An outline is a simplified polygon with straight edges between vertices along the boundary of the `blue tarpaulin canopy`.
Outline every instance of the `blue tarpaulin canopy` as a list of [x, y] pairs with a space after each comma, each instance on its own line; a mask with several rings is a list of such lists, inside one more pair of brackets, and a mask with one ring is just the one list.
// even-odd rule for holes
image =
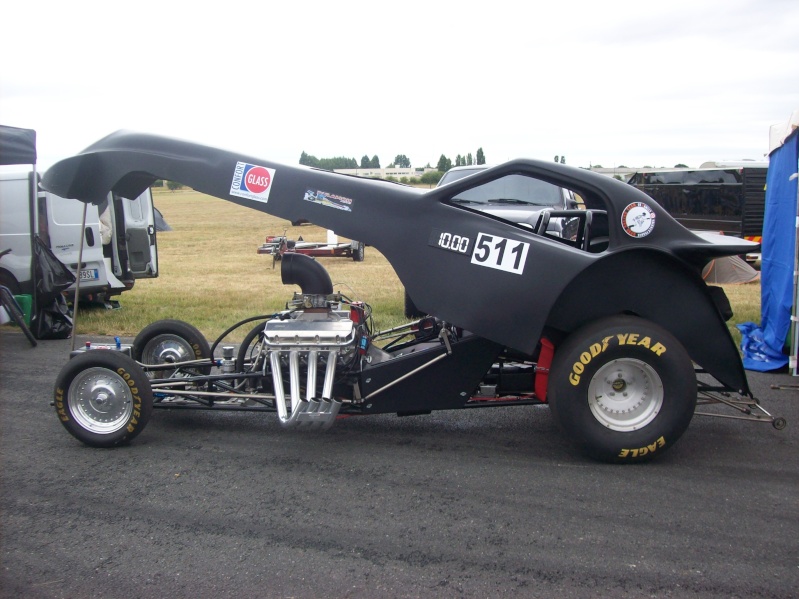
[[794, 275], [796, 268], [797, 208], [797, 172], [799, 168], [799, 110], [786, 122], [772, 127], [770, 133], [770, 149], [766, 188], [766, 203], [763, 230], [761, 279], [761, 326], [746, 322], [738, 326], [742, 333], [743, 362], [746, 369], [758, 371], [776, 370], [788, 364], [789, 358], [783, 351], [789, 332], [795, 296]]

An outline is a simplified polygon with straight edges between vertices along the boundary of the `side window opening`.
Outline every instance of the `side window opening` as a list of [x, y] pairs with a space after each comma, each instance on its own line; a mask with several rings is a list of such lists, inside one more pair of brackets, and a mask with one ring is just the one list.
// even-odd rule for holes
[[486, 213], [491, 216], [531, 230], [551, 240], [594, 253], [604, 251], [608, 246], [608, 224], [606, 211], [588, 208], [597, 202], [586, 202], [583, 195], [537, 178], [519, 174], [510, 174], [456, 194], [447, 201], [453, 205]]

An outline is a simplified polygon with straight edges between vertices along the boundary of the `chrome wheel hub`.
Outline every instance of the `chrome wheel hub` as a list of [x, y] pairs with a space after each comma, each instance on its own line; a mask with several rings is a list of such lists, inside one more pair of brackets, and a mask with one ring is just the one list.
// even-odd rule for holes
[[626, 358], [611, 361], [600, 368], [591, 380], [588, 391], [589, 406], [594, 417], [604, 426], [615, 431], [628, 432], [640, 429], [653, 421], [662, 408], [664, 395], [662, 380], [656, 371], [647, 363], [636, 359]]

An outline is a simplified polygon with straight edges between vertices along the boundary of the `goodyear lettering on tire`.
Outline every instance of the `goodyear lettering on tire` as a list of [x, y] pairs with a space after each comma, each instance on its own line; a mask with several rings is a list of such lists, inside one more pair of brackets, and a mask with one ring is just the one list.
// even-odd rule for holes
[[667, 348], [661, 343], [657, 341], [653, 341], [651, 337], [647, 336], [642, 337], [637, 333], [620, 333], [605, 337], [599, 342], [591, 344], [585, 351], [581, 353], [578, 360], [574, 362], [572, 369], [569, 375], [569, 381], [574, 386], [579, 385], [583, 373], [591, 361], [606, 351], [611, 347], [628, 346], [636, 346], [648, 349], [659, 356], [666, 352]]
[[131, 415], [131, 418], [126, 428], [129, 433], [133, 433], [136, 429], [141, 413], [142, 401], [139, 395], [139, 391], [133, 378], [124, 368], [118, 368], [117, 373], [125, 380], [129, 387], [132, 395], [133, 403], [133, 411]]

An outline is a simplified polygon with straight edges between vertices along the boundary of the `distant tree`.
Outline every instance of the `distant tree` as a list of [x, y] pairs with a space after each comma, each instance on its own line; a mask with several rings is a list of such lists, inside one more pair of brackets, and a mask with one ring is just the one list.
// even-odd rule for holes
[[674, 166], [674, 168], [688, 168], [688, 166], [684, 164], [680, 163]]
[[630, 168], [624, 165], [620, 165], [616, 168]]
[[300, 158], [299, 164], [307, 166], [315, 167], [319, 167], [319, 160], [317, 157], [310, 155], [303, 151]]
[[443, 176], [443, 172], [437, 170], [425, 172], [420, 178], [420, 182], [423, 184], [436, 185]]
[[437, 166], [437, 170], [442, 173], [446, 172], [452, 168], [452, 161], [442, 154], [439, 159]]
[[463, 166], [465, 165], [465, 161], [464, 160], [460, 154], [459, 153], [456, 157], [455, 167], [456, 166]]
[[562, 155], [560, 158], [560, 164], [565, 164], [566, 160], [565, 161], [565, 156]]
[[171, 191], [173, 191], [184, 188], [183, 187], [181, 183], [173, 181], [169, 180], [171, 181], [167, 181], [167, 188]]
[[369, 155], [365, 155], [361, 157], [360, 168], [367, 169], [365, 168], [370, 168], [371, 164], [371, 162], [368, 156]]
[[557, 163], [559, 162], [559, 155], [555, 155], [554, 158], [554, 162]]
[[401, 178], [400, 176], [399, 182], [403, 184], [408, 184], [409, 180], [407, 176], [402, 176]]
[[471, 153], [468, 153], [466, 159], [466, 165], [469, 166], [473, 165], [473, 157]]
[[482, 147], [478, 149], [476, 155], [476, 163], [477, 165], [481, 165], [486, 164], [486, 161], [484, 153]]
[[598, 164], [594, 165], [593, 164], [592, 168], [596, 168], [600, 169], [603, 168], [602, 165]]
[[395, 166], [399, 168], [411, 168], [411, 162], [406, 155], [402, 154], [396, 156], [394, 160]]
[[380, 168], [380, 161], [377, 155], [374, 155], [371, 160], [370, 163], [370, 167], [373, 168]]

